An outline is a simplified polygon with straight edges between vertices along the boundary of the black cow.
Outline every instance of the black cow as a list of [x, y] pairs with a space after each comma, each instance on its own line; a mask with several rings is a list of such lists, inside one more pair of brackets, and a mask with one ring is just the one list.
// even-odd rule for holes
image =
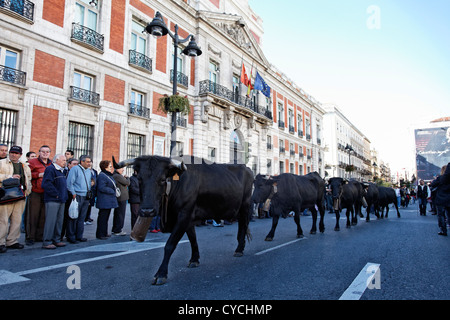
[[[207, 219], [219, 220], [224, 219], [228, 220], [237, 219], [239, 224], [237, 237], [238, 243], [234, 256], [242, 256], [245, 245], [245, 235], [249, 236], [248, 223], [249, 225], [253, 175], [252, 171], [244, 165], [209, 164], [202, 160], [194, 162], [192, 157], [185, 157], [182, 162], [177, 162], [168, 158], [156, 156], [144, 156], [122, 162], [118, 164], [113, 160], [115, 169], [133, 164], [139, 180], [141, 194], [140, 215], [150, 217], [160, 215], [165, 232], [172, 232], [165, 246], [163, 261], [154, 277], [152, 284], [160, 285], [165, 283], [167, 279], [169, 260], [182, 236], [187, 233], [191, 246], [192, 252], [189, 267], [196, 267], [199, 263], [199, 253], [195, 230], [195, 225]], [[167, 210], [160, 210], [163, 206]], [[170, 181], [170, 188], [167, 187]]]
[[[329, 184], [331, 188], [332, 192], [333, 200], [333, 207], [335, 211], [336, 216], [336, 220], [335, 231], [339, 231], [340, 227], [339, 222], [341, 209], [346, 209], [347, 222], [346, 227], [349, 228], [353, 225], [357, 225], [357, 215], [361, 213], [363, 190], [361, 183], [353, 180], [349, 181], [342, 179], [344, 178], [335, 177], [329, 179]], [[350, 213], [352, 218], [350, 219]]]
[[364, 184], [365, 194], [364, 192], [364, 197], [367, 203], [367, 210], [366, 221], [369, 222], [370, 220], [370, 212], [373, 205], [375, 211], [375, 215], [379, 218], [378, 209], [378, 205], [379, 191], [377, 185], [372, 183], [368, 183], [370, 184]]
[[287, 173], [274, 177], [269, 177], [257, 175], [254, 182], [254, 190], [252, 200], [256, 203], [262, 203], [271, 197], [271, 207], [273, 219], [272, 227], [265, 240], [269, 242], [273, 240], [276, 228], [280, 217], [286, 218], [291, 211], [295, 212], [294, 220], [297, 225], [297, 237], [303, 237], [303, 232], [300, 225], [300, 215], [306, 208], [312, 212], [313, 222], [310, 234], [316, 234], [317, 211], [316, 206], [319, 210], [321, 217], [319, 225], [319, 229], [322, 234], [325, 230], [323, 219], [325, 210], [323, 203], [325, 189], [323, 180], [318, 173], [314, 172], [304, 176], [298, 176], [293, 174]]
[[378, 205], [379, 209], [381, 212], [381, 219], [385, 218], [384, 217], [384, 210], [386, 207], [386, 218], [388, 218], [389, 206], [389, 204], [393, 203], [397, 211], [397, 215], [399, 219], [401, 216], [398, 208], [397, 199], [395, 192], [395, 190], [391, 188], [379, 186], [378, 188], [379, 194]]

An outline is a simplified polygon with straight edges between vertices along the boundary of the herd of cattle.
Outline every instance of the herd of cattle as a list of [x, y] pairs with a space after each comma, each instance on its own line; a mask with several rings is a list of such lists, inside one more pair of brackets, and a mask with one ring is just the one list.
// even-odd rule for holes
[[[246, 237], [250, 239], [249, 223], [253, 212], [252, 208], [254, 203], [265, 203], [269, 201], [273, 221], [271, 230], [266, 237], [267, 242], [272, 240], [280, 217], [286, 217], [290, 212], [294, 212], [294, 220], [297, 226], [297, 237], [303, 237], [303, 232], [300, 225], [300, 215], [306, 208], [312, 212], [313, 221], [310, 233], [316, 233], [317, 212], [320, 213], [319, 231], [324, 232], [324, 204], [325, 182], [316, 172], [303, 176], [286, 173], [275, 177], [270, 177], [259, 175], [255, 178], [251, 170], [244, 165], [210, 163], [205, 160], [187, 156], [178, 160], [156, 156], [144, 156], [117, 163], [113, 157], [114, 168], [118, 168], [133, 165], [138, 174], [141, 196], [140, 216], [146, 217], [161, 216], [161, 226], [164, 232], [171, 232], [165, 246], [163, 261], [154, 277], [152, 284], [159, 285], [164, 284], [167, 279], [169, 260], [177, 245], [186, 232], [191, 246], [191, 256], [189, 267], [199, 266], [199, 251], [196, 237], [195, 226], [200, 222], [208, 219], [221, 220], [238, 220], [238, 244], [234, 255], [238, 257], [243, 255]], [[379, 187], [373, 184], [365, 184], [355, 181], [346, 181], [341, 178], [330, 178], [329, 183], [333, 199], [333, 204], [336, 214], [336, 222], [335, 231], [339, 230], [340, 211], [346, 208], [347, 228], [357, 223], [357, 215], [362, 214], [362, 206], [370, 208], [373, 204], [378, 218], [381, 210], [381, 218], [386, 207], [386, 218], [389, 210], [388, 204], [394, 203], [400, 218], [394, 189]], [[367, 210], [367, 221], [371, 210]]]

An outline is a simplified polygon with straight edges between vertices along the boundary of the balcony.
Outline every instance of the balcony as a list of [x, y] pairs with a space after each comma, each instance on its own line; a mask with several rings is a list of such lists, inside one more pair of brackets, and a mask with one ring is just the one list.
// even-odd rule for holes
[[99, 106], [100, 96], [99, 94], [91, 91], [76, 87], [72, 86], [71, 85], [71, 90], [70, 97], [71, 99], [89, 104], [97, 106]]
[[142, 105], [138, 105], [133, 103], [129, 103], [129, 114], [130, 114], [150, 119], [150, 109], [148, 108], [143, 107]]
[[30, 1], [26, 0], [0, 0], [0, 11], [4, 12], [4, 13], [9, 15], [20, 19], [25, 21], [29, 23], [33, 23], [34, 17], [34, 3]]
[[321, 145], [321, 139], [319, 138], [317, 138], [317, 144], [320, 145]]
[[[181, 72], [177, 72], [177, 84], [182, 86], [186, 88], [188, 88], [189, 83], [189, 79], [188, 76], [187, 76]], [[170, 72], [170, 81], [173, 82], [174, 76], [174, 72], [173, 68]]]
[[289, 125], [289, 133], [294, 134], [295, 132], [295, 127], [291, 125]]
[[307, 141], [311, 141], [311, 135], [310, 134], [306, 134], [306, 139]]
[[[22, 86], [25, 86], [26, 82], [26, 72], [25, 72], [11, 68], [4, 66], [0, 65], [0, 80], [8, 82]], [[1, 2], [3, 0], [0, 0], [0, 4]]]
[[269, 141], [267, 144], [267, 150], [272, 150], [273, 146]]
[[278, 122], [278, 126], [280, 129], [284, 129], [285, 128], [285, 124], [284, 121], [279, 120]]
[[239, 96], [238, 90], [234, 91], [227, 88], [223, 86], [209, 80], [200, 81], [200, 86], [199, 95], [203, 95], [211, 93], [219, 97], [227, 100], [238, 105], [254, 112], [267, 118], [268, 119], [272, 120], [272, 113], [265, 108], [258, 105], [251, 99], [247, 97], [243, 96]]
[[279, 147], [279, 150], [280, 154], [284, 154], [285, 152], [285, 147]]
[[135, 50], [129, 50], [129, 65], [131, 65], [144, 71], [152, 73], [152, 59], [143, 54], [138, 52]]
[[303, 131], [301, 130], [298, 131], [298, 136], [301, 138], [303, 138]]
[[104, 50], [104, 36], [91, 29], [81, 25], [77, 23], [72, 23], [72, 32], [71, 39], [75, 42], [90, 49], [92, 49], [102, 54]]
[[295, 150], [290, 150], [290, 156], [295, 157]]

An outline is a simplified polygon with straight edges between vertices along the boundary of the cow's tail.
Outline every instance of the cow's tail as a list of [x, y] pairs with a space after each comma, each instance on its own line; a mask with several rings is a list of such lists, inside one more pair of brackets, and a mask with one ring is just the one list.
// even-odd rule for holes
[[249, 227], [247, 227], [246, 238], [247, 238], [247, 242], [251, 242], [252, 240], [252, 235]]

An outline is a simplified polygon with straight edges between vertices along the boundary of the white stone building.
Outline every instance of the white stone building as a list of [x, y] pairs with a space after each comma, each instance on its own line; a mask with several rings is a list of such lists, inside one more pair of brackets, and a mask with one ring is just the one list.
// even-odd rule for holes
[[323, 118], [324, 126], [324, 137], [326, 142], [325, 161], [326, 171], [328, 177], [340, 177], [348, 179], [353, 178], [362, 181], [367, 181], [372, 179], [372, 169], [370, 141], [356, 126], [349, 121], [337, 106], [328, 104], [323, 106], [326, 112]]
[[[50, 145], [53, 154], [73, 149], [76, 155], [91, 154], [96, 166], [103, 159], [110, 159], [112, 155], [121, 159], [147, 154], [169, 155], [171, 135], [171, 116], [156, 109], [160, 98], [172, 92], [174, 44], [169, 36], [157, 39], [143, 31], [158, 10], [163, 16], [166, 24], [173, 33], [178, 24], [180, 37], [185, 38], [192, 34], [203, 51], [201, 56], [193, 58], [181, 55], [178, 60], [178, 92], [189, 97], [192, 113], [188, 116], [179, 116], [176, 136], [178, 152], [206, 158], [219, 162], [229, 162], [235, 159], [246, 164], [256, 172], [275, 174], [286, 172], [302, 174], [312, 171], [324, 174], [323, 119], [324, 111], [318, 102], [307, 94], [266, 59], [261, 46], [264, 34], [262, 21], [249, 6], [247, 0], [40, 0], [9, 0], [0, 2], [0, 131], [0, 143], [21, 145], [25, 151], [37, 151], [41, 145]], [[270, 99], [254, 90], [249, 98], [245, 97], [246, 88], [240, 82], [242, 63], [253, 80], [257, 71], [272, 89]]]

